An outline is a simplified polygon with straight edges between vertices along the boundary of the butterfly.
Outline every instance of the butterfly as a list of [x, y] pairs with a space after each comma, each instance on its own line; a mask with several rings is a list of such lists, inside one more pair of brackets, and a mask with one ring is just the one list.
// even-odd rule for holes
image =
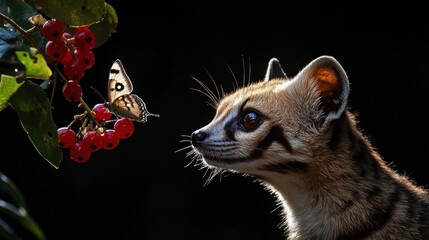
[[118, 58], [113, 63], [109, 72], [108, 89], [107, 95], [108, 97], [108, 105], [112, 113], [119, 117], [127, 118], [134, 121], [141, 122], [146, 122], [148, 116], [152, 116], [159, 117], [159, 115], [151, 113], [147, 110], [145, 102], [141, 98], [135, 94], [132, 94], [133, 89], [133, 85], [130, 79], [126, 73], [122, 63]]

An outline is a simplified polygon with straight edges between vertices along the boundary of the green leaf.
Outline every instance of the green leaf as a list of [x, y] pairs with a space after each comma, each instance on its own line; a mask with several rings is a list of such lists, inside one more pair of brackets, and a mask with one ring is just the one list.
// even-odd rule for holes
[[[7, 216], [9, 220], [13, 220], [15, 221], [32, 234], [39, 240], [45, 239], [44, 234], [40, 228], [32, 218], [28, 214], [26, 210], [26, 204], [23, 196], [21, 192], [14, 183], [14, 182], [1, 172], [0, 173], [0, 189], [2, 191], [1, 195], [4, 196], [3, 192], [7, 194], [14, 202], [14, 204], [0, 199], [0, 210], [3, 214], [3, 216]], [[17, 240], [21, 239], [11, 226], [7, 223], [0, 217], [0, 238], [2, 239]]]
[[37, 11], [30, 5], [20, 0], [2, 0], [0, 4], [0, 11], [7, 16], [12, 19], [19, 25], [25, 29], [32, 27], [32, 24], [27, 20], [32, 16], [37, 15]]
[[22, 208], [18, 208], [11, 204], [5, 201], [0, 199], [0, 212], [4, 213], [5, 214], [9, 217], [17, 222], [24, 228], [34, 235], [37, 239], [42, 240], [46, 239], [45, 235], [41, 229], [38, 225], [27, 212], [26, 209]]
[[[116, 30], [118, 23], [118, 18], [115, 10], [110, 4], [106, 3], [105, 2], [106, 12], [104, 17], [103, 20], [90, 26], [89, 28], [96, 36], [96, 45], [93, 47], [96, 48], [100, 46], [106, 42]], [[76, 33], [76, 28], [72, 27], [65, 26], [64, 30], [69, 33], [73, 35]]]
[[15, 51], [15, 53], [19, 61], [26, 67], [26, 71], [25, 76], [28, 77], [45, 80], [49, 80], [49, 79], [52, 75], [52, 71], [48, 65], [47, 64], [42, 54], [41, 54], [34, 48], [30, 48], [30, 52], [24, 51]]
[[0, 218], [0, 239], [15, 240], [21, 240], [21, 238], [17, 236], [15, 232], [4, 220]]
[[57, 0], [24, 0], [28, 3], [34, 6], [37, 10], [50, 18], [56, 18], [61, 20], [65, 24], [70, 26], [74, 26], [91, 25], [100, 21], [103, 19], [105, 12], [105, 7], [104, 0], [75, 0], [71, 1]]
[[8, 106], [8, 102], [11, 97], [18, 89], [23, 83], [23, 81], [19, 81], [16, 77], [5, 75], [1, 75], [0, 82], [0, 111], [7, 107]]
[[16, 58], [14, 52], [17, 50], [24, 50], [25, 48], [22, 43], [21, 35], [12, 29], [0, 27], [0, 74], [5, 74], [15, 76], [20, 75], [24, 72], [25, 68]]
[[22, 49], [21, 47], [20, 49], [22, 42], [22, 38], [21, 34], [17, 32], [10, 28], [5, 28], [1, 27], [0, 30], [0, 58], [3, 59], [7, 59], [8, 55], [7, 54], [14, 50]]
[[100, 22], [95, 24], [90, 27], [91, 31], [93, 31], [96, 36], [96, 44], [94, 48], [95, 48], [101, 45], [107, 41], [116, 30], [118, 23], [118, 18], [115, 10], [110, 4], [106, 3], [105, 2], [106, 9], [106, 13], [104, 19]]
[[[0, 12], [10, 18], [22, 28], [26, 30], [34, 26], [30, 23], [29, 18], [38, 14], [39, 14], [34, 7], [20, 0], [0, 0]], [[37, 32], [33, 32], [31, 36], [36, 43], [43, 49], [47, 42], [45, 38], [41, 35], [40, 31], [35, 31]], [[23, 47], [31, 45], [24, 39], [20, 42], [23, 43]], [[21, 38], [21, 34], [17, 32], [17, 33]], [[27, 48], [22, 50], [28, 50]]]
[[18, 114], [22, 126], [27, 133], [31, 141], [41, 156], [45, 158], [51, 165], [58, 169], [63, 157], [61, 149], [58, 144], [58, 140], [57, 127], [53, 119], [51, 108], [51, 105], [44, 91], [40, 86], [29, 81], [26, 81], [10, 99], [9, 102], [11, 106]]
[[15, 205], [19, 208], [27, 208], [25, 200], [21, 192], [12, 180], [5, 175], [1, 172], [0, 173], [0, 190], [1, 190], [10, 196], [14, 202]]
[[25, 67], [18, 61], [9, 62], [11, 61], [5, 61], [0, 59], [0, 75], [7, 75], [16, 77], [19, 76], [23, 76], [25, 73]]

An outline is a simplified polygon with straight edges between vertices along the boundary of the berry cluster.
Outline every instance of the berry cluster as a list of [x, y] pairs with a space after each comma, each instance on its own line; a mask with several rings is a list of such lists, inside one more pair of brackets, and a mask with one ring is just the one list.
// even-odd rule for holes
[[[92, 153], [101, 149], [110, 150], [116, 148], [121, 140], [130, 137], [134, 131], [134, 125], [133, 121], [127, 118], [122, 118], [110, 120], [113, 115], [106, 105], [103, 103], [98, 103], [92, 109], [94, 115], [95, 125], [91, 122], [84, 127], [80, 127], [77, 133], [71, 128], [72, 123], [66, 127], [62, 127], [58, 128], [59, 142], [59, 146], [64, 149], [69, 149], [71, 159], [77, 162], [82, 163], [87, 162], [90, 158]], [[106, 125], [113, 121], [114, 123], [113, 128], [107, 128]], [[87, 120], [83, 115], [79, 120]]]
[[91, 110], [82, 98], [82, 90], [80, 82], [86, 71], [93, 66], [95, 62], [95, 58], [92, 51], [96, 43], [96, 35], [89, 29], [90, 25], [75, 27], [75, 33], [71, 34], [65, 31], [64, 24], [58, 19], [52, 19], [46, 20], [42, 15], [36, 15], [29, 19], [40, 31], [42, 35], [47, 41], [45, 48], [45, 55], [49, 59], [56, 65], [61, 65], [63, 75], [59, 75], [65, 82], [62, 88], [63, 95], [68, 101], [79, 102], [79, 106], [85, 109], [84, 113], [75, 116], [69, 125], [57, 129], [59, 140], [58, 144], [61, 148], [69, 151], [71, 159], [76, 162], [81, 163], [87, 162], [93, 153], [102, 149], [111, 150], [117, 147], [121, 139], [129, 138], [134, 133], [134, 122], [130, 119], [117, 116], [111, 112], [106, 103], [98, 103]]
[[82, 90], [79, 81], [84, 75], [85, 71], [92, 67], [96, 61], [92, 50], [96, 43], [96, 36], [89, 28], [89, 26], [85, 26], [77, 27], [74, 35], [64, 31], [64, 24], [59, 19], [49, 19], [42, 24], [41, 29], [42, 35], [48, 40], [45, 47], [45, 53], [48, 58], [63, 65], [63, 72], [68, 81], [63, 86], [62, 92], [65, 98], [70, 101], [78, 101], [82, 96]]

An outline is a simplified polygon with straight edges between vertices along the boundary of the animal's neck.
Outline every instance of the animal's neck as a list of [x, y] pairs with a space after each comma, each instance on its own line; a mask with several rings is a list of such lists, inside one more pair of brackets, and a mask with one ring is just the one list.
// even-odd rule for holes
[[[329, 132], [327, 139], [333, 140], [333, 135], [338, 134], [336, 142], [326, 147], [316, 147], [313, 153], [308, 155], [308, 166], [305, 172], [289, 173], [282, 174], [277, 172], [271, 172], [263, 178], [268, 187], [274, 191], [283, 205], [285, 220], [292, 236], [306, 234], [310, 236], [338, 236], [343, 232], [365, 223], [368, 217], [357, 210], [364, 211], [365, 200], [369, 193], [379, 191], [371, 181], [364, 180], [364, 178], [373, 178], [377, 181], [392, 180], [394, 173], [386, 168], [376, 152], [372, 151], [370, 145], [355, 128], [348, 116], [344, 115]], [[341, 131], [341, 133], [334, 132]]]

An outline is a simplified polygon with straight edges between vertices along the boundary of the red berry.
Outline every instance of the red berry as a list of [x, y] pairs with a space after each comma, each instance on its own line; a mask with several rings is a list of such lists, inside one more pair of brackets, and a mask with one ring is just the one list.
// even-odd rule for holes
[[70, 101], [78, 101], [82, 96], [82, 89], [78, 81], [73, 80], [69, 80], [63, 85], [62, 92], [63, 94], [66, 99]]
[[95, 61], [95, 57], [92, 51], [89, 49], [76, 48], [74, 52], [75, 56], [85, 67], [85, 69], [89, 69], [90, 68], [94, 65]]
[[91, 49], [95, 46], [96, 42], [96, 37], [94, 33], [91, 30], [87, 29], [81, 29], [79, 28], [77, 32], [75, 34], [75, 44], [76, 48], [85, 49]]
[[133, 121], [127, 118], [122, 118], [118, 120], [117, 120], [114, 125], [114, 129], [118, 137], [124, 139], [129, 137], [133, 134], [134, 130], [134, 125]]
[[41, 31], [42, 35], [48, 40], [59, 40], [63, 36], [64, 30], [64, 25], [60, 20], [56, 19], [49, 19], [51, 20], [47, 20], [43, 25]]
[[71, 129], [67, 127], [61, 127], [56, 131], [58, 132], [59, 142], [59, 146], [62, 148], [70, 148], [75, 142], [75, 132]]
[[86, 68], [84, 64], [77, 58], [73, 58], [64, 65], [63, 68], [64, 74], [68, 80], [74, 80], [79, 81], [84, 75]]
[[84, 135], [82, 139], [82, 143], [87, 147], [93, 152], [94, 152], [102, 148], [102, 136], [96, 131], [89, 131]]
[[94, 118], [99, 121], [106, 121], [110, 119], [112, 115], [111, 111], [108, 109], [104, 103], [99, 103], [94, 106], [92, 110], [94, 113]]
[[77, 142], [71, 146], [70, 149], [70, 156], [72, 160], [79, 163], [83, 163], [88, 161], [91, 155], [91, 150], [81, 142]]
[[75, 29], [78, 31], [89, 29], [90, 25], [81, 25], [83, 26], [79, 26]]
[[73, 57], [70, 51], [70, 49], [68, 49], [65, 56], [63, 58], [60, 62], [61, 62], [61, 64], [65, 65], [67, 63], [71, 60], [72, 60]]
[[103, 149], [109, 150], [113, 149], [117, 147], [120, 141], [120, 139], [116, 134], [116, 132], [112, 129], [107, 129], [102, 136], [103, 142]]
[[46, 55], [52, 60], [55, 61], [60, 61], [66, 56], [68, 49], [68, 48], [63, 40], [55, 40], [51, 41], [52, 40], [48, 41], [45, 47], [45, 51]]

